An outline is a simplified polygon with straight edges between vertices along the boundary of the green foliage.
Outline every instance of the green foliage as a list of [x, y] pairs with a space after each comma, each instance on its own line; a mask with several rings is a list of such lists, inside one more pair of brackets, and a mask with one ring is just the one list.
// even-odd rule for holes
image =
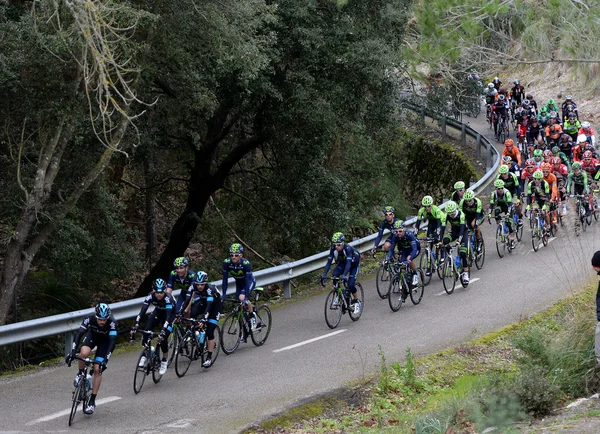
[[537, 365], [523, 367], [521, 372], [515, 379], [513, 386], [514, 393], [517, 395], [522, 406], [525, 411], [535, 417], [540, 417], [548, 414], [556, 407], [560, 393], [559, 387], [552, 382], [545, 367]]

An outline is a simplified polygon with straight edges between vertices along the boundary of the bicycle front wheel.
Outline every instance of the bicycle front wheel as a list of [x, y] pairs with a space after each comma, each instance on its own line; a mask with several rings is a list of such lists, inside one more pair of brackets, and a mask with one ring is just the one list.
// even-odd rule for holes
[[[136, 367], [134, 375], [134, 381], [133, 385], [134, 393], [137, 394], [141, 391], [147, 374], [148, 374], [148, 366], [151, 361], [151, 357], [147, 349], [143, 349], [138, 358], [136, 362]], [[142, 357], [146, 357], [146, 361], [143, 366], [139, 366], [141, 361]]]
[[539, 250], [540, 240], [541, 239], [539, 225], [537, 218], [536, 219], [532, 221], [532, 246], [534, 251], [536, 252]]
[[240, 340], [242, 337], [243, 329], [238, 317], [238, 312], [235, 310], [229, 313], [224, 322], [221, 329], [221, 346], [225, 354], [228, 355], [232, 354], [240, 346]]
[[390, 282], [389, 288], [387, 296], [389, 305], [393, 312], [397, 312], [401, 307], [404, 301], [403, 294], [403, 290], [402, 275], [399, 273], [394, 276]]
[[376, 288], [379, 296], [383, 299], [387, 296], [387, 290], [389, 283], [390, 277], [389, 266], [382, 263], [379, 266], [376, 273]]
[[[85, 385], [86, 381], [85, 378], [80, 380], [78, 385], [74, 388], [72, 400], [73, 400], [68, 425], [71, 426], [72, 424], [79, 405], [82, 401], [81, 397], [85, 395]], [[84, 406], [85, 409], [85, 403]]]
[[475, 258], [474, 263], [475, 261], [476, 268], [480, 270], [483, 266], [485, 261], [485, 245], [484, 240], [482, 237], [481, 240], [477, 241], [476, 244], [476, 251], [474, 252]]
[[357, 291], [357, 297], [359, 301], [359, 311], [356, 313], [354, 313], [354, 306], [351, 306], [348, 312], [350, 317], [353, 321], [358, 321], [360, 318], [362, 314], [364, 307], [364, 291], [360, 282], [356, 282], [355, 284]]
[[433, 264], [432, 259], [431, 252], [427, 247], [424, 251], [421, 257], [419, 266], [424, 272], [423, 279], [423, 283], [425, 287], [430, 283], [433, 270]]
[[179, 341], [179, 333], [181, 333], [181, 326], [177, 324], [173, 327], [173, 332], [169, 334], [168, 341], [168, 366], [170, 366], [174, 359]]
[[341, 321], [342, 313], [342, 306], [343, 300], [338, 296], [338, 292], [336, 289], [332, 289], [328, 294], [326, 298], [324, 309], [325, 319], [327, 324], [329, 328], [333, 329], [337, 327]]
[[254, 309], [256, 316], [256, 328], [250, 332], [252, 341], [254, 345], [259, 346], [263, 345], [266, 341], [270, 333], [272, 322], [272, 317], [271, 312], [269, 307], [265, 305], [262, 305]]
[[156, 384], [161, 380], [162, 376], [160, 373], [160, 369], [161, 361], [160, 357], [158, 355], [158, 349], [157, 347], [157, 352], [153, 358], [152, 363], [152, 374], [153, 382]]
[[498, 227], [496, 233], [496, 244], [497, 252], [500, 258], [503, 258], [505, 253], [506, 243], [504, 238], [503, 229], [500, 227]]
[[176, 356], [175, 357], [175, 369], [176, 375], [181, 379], [187, 372], [191, 363], [194, 359], [197, 346], [196, 343], [196, 338], [190, 333], [186, 333], [183, 338], [179, 343]]
[[424, 275], [423, 270], [417, 268], [417, 275], [419, 281], [417, 285], [412, 288], [410, 292], [410, 296], [411, 300], [414, 305], [418, 305], [421, 301], [423, 297], [424, 293], [424, 287], [425, 287], [423, 279], [424, 279]]
[[454, 271], [454, 267], [453, 263], [454, 259], [449, 255], [448, 255], [443, 265], [443, 280], [442, 278], [444, 288], [448, 295], [453, 293], [456, 281], [456, 275]]

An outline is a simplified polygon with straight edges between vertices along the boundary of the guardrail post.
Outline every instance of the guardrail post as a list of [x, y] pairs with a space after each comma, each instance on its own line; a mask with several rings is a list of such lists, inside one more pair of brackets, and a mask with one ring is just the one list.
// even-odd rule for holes
[[284, 299], [290, 299], [291, 297], [291, 287], [290, 280], [286, 280], [282, 282]]
[[487, 147], [486, 166], [486, 172], [487, 172], [491, 169], [492, 165], [492, 145], [490, 144], [489, 143]]
[[476, 139], [476, 147], [477, 157], [480, 158], [481, 158], [481, 135], [482, 134], [478, 133]]
[[461, 142], [463, 146], [466, 146], [466, 126], [463, 122], [461, 125]]
[[73, 342], [73, 337], [74, 339], [73, 333], [70, 332], [65, 334], [65, 357], [70, 354], [72, 348]]
[[447, 125], [445, 116], [442, 116], [441, 119], [441, 126], [442, 138], [444, 138], [445, 139], [447, 134], [446, 127]]

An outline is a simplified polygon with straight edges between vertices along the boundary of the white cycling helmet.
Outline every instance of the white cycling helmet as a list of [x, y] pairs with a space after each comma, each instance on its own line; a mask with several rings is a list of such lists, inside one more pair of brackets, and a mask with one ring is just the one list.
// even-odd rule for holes
[[495, 88], [494, 84], [490, 82], [487, 86], [489, 89]]
[[583, 143], [587, 142], [587, 138], [586, 135], [582, 134], [579, 134], [577, 138], [577, 143]]
[[585, 129], [591, 128], [590, 127], [590, 122], [586, 121], [585, 121], [581, 123], [581, 127]]

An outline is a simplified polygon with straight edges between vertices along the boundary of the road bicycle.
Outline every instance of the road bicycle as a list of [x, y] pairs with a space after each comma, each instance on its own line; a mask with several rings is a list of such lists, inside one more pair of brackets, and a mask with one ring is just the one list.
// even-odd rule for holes
[[550, 236], [549, 231], [550, 228], [546, 228], [544, 212], [539, 210], [539, 208], [533, 208], [530, 217], [530, 222], [532, 234], [532, 246], [535, 252], [539, 251], [540, 240], [546, 247]]
[[[496, 246], [497, 252], [500, 258], [503, 258], [507, 249], [510, 254], [514, 248], [513, 242], [510, 239], [508, 226], [506, 222], [507, 218], [504, 214], [497, 219], [497, 227], [495, 236], [496, 238]], [[488, 215], [488, 221], [491, 225], [491, 219]]]
[[[159, 334], [152, 331], [140, 330], [133, 330], [130, 336], [130, 340], [133, 340], [134, 334], [136, 331], [149, 336], [136, 362], [133, 385], [134, 393], [138, 394], [141, 390], [145, 381], [146, 376], [152, 374], [152, 377], [155, 384], [161, 380], [162, 376], [159, 372], [161, 363], [161, 359], [157, 350], [151, 343], [154, 338], [159, 336]], [[145, 358], [143, 364], [141, 358]]]
[[463, 273], [462, 259], [458, 251], [461, 245], [457, 242], [455, 244], [446, 246], [446, 254], [443, 266], [443, 285], [446, 292], [449, 295], [453, 293], [456, 286], [456, 282], [459, 280], [464, 289], [468, 286], [461, 277]]
[[436, 272], [441, 280], [442, 276], [442, 269], [440, 261], [441, 253], [440, 247], [435, 238], [431, 237], [426, 237], [422, 238], [418, 238], [423, 246], [421, 250], [419, 267], [423, 272], [423, 282], [426, 287], [430, 283], [433, 273]]
[[238, 299], [233, 297], [226, 298], [225, 301], [230, 301], [236, 304], [232, 312], [227, 315], [222, 325], [221, 332], [221, 348], [226, 355], [232, 354], [239, 346], [241, 340], [246, 340], [249, 335], [255, 346], [260, 346], [265, 343], [270, 333], [272, 322], [272, 315], [269, 307], [266, 304], [258, 305], [259, 294], [264, 290], [261, 286], [254, 289], [255, 294], [254, 301], [254, 312], [256, 316], [256, 321], [255, 328], [252, 327], [251, 321], [251, 317], [248, 312], [247, 307], [244, 303], [240, 303]]
[[[192, 361], [200, 359], [202, 364], [208, 359], [209, 347], [209, 341], [205, 333], [206, 325], [206, 321], [192, 318], [180, 318], [181, 326], [185, 328], [185, 332], [180, 340], [175, 358], [175, 371], [177, 376], [181, 378], [187, 373]], [[219, 354], [221, 335], [220, 329], [217, 324], [214, 331], [214, 337], [215, 343], [211, 358], [212, 362], [210, 366], [213, 366]]]
[[168, 338], [168, 346], [169, 350], [168, 361], [168, 366], [170, 366], [175, 358], [177, 351], [179, 343], [183, 337], [185, 332], [184, 327], [181, 325], [179, 317], [173, 324], [173, 330], [170, 334]]
[[511, 212], [511, 217], [513, 225], [513, 227], [516, 237], [516, 238], [519, 243], [522, 239], [523, 233], [523, 222], [519, 217], [518, 212], [517, 214], [517, 209], [521, 209], [520, 206], [520, 202], [517, 202]]
[[496, 133], [496, 138], [500, 143], [504, 143], [505, 139], [510, 136], [509, 129], [509, 125], [506, 118], [501, 116], [498, 122]]
[[[389, 282], [391, 275], [389, 263], [386, 256], [380, 264], [377, 270], [376, 275], [376, 287], [379, 297], [383, 299], [387, 297], [387, 290], [389, 286]], [[380, 250], [383, 252], [387, 255], [387, 252]], [[375, 257], [375, 252], [372, 256]]]
[[415, 271], [418, 281], [417, 285], [412, 285], [412, 275], [408, 273], [408, 262], [393, 261], [391, 264], [392, 268], [392, 275], [387, 296], [390, 307], [392, 311], [397, 312], [405, 301], [409, 295], [414, 305], [418, 305], [422, 300], [424, 292], [423, 271], [419, 268]]
[[82, 410], [84, 410], [88, 404], [92, 393], [92, 376], [90, 372], [92, 371], [90, 367], [94, 364], [100, 365], [102, 363], [90, 358], [84, 358], [76, 355], [69, 361], [68, 366], [70, 367], [73, 360], [82, 360], [85, 364], [82, 373], [79, 373], [74, 383], [74, 388], [72, 394], [72, 405], [70, 413], [68, 425], [71, 426], [78, 408], [79, 404], [82, 404]]
[[581, 230], [586, 231], [586, 226], [591, 225], [592, 221], [592, 213], [587, 213], [584, 205], [584, 201], [588, 200], [586, 195], [571, 195], [569, 196], [576, 199], [576, 205], [575, 210], [577, 218], [575, 220], [575, 230], [576, 236], [580, 236]]
[[[364, 310], [364, 291], [359, 281], [355, 282], [355, 286], [357, 290], [357, 296], [359, 303], [358, 311], [355, 310], [355, 306], [351, 304], [352, 298], [352, 294], [349, 289], [345, 280], [341, 286], [339, 277], [331, 277], [333, 288], [330, 290], [326, 298], [324, 308], [325, 321], [329, 328], [334, 329], [339, 325], [343, 314], [348, 313], [352, 321], [358, 321]], [[324, 285], [323, 281], [320, 282]]]

